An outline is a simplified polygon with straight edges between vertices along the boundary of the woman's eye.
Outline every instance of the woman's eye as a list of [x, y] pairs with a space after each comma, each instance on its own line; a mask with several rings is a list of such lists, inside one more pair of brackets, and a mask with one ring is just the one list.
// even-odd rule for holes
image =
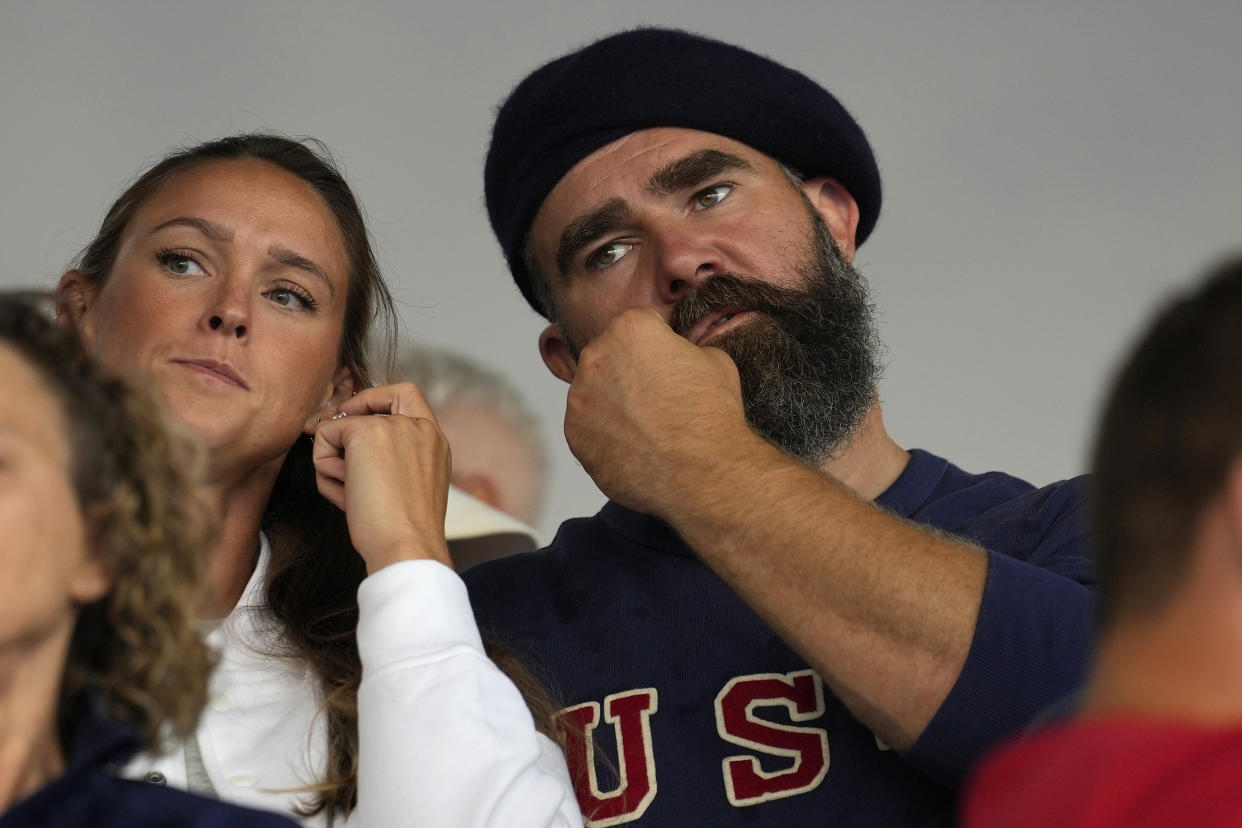
[[301, 300], [292, 291], [284, 290], [277, 290], [269, 294], [269, 299], [279, 305], [286, 307], [293, 307], [299, 305]]
[[175, 275], [182, 276], [190, 276], [205, 275], [205, 271], [194, 259], [188, 256], [168, 251], [161, 251], [157, 256], [158, 261], [166, 270]]
[[695, 209], [704, 209], [716, 206], [730, 194], [734, 185], [730, 184], [720, 184], [705, 189], [696, 193], [693, 199], [693, 205]]
[[275, 288], [266, 294], [267, 298], [274, 303], [285, 308], [300, 310], [317, 310], [317, 305], [309, 295], [290, 288]]
[[619, 242], [615, 242], [603, 246], [591, 255], [588, 260], [588, 266], [593, 269], [600, 269], [608, 267], [614, 264], [622, 258], [632, 249], [633, 245]]

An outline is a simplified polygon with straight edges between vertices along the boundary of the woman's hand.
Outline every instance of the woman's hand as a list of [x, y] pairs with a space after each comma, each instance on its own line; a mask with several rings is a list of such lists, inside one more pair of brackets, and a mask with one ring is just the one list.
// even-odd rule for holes
[[400, 560], [433, 559], [451, 567], [444, 528], [451, 463], [450, 448], [420, 390], [410, 382], [365, 389], [345, 403], [336, 417], [321, 422], [315, 432], [313, 456], [318, 488], [323, 496], [346, 512], [352, 543], [365, 560], [369, 574]]

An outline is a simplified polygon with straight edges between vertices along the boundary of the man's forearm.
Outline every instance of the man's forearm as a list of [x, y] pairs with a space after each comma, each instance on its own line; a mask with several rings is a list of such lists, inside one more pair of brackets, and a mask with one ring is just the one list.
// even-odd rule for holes
[[[566, 435], [570, 447], [603, 492], [624, 506], [664, 519], [763, 618], [820, 673], [838, 697], [882, 739], [897, 749], [910, 747], [938, 713], [968, 664], [990, 568], [985, 551], [886, 513], [838, 482], [792, 459], [754, 433], [747, 425], [736, 367], [721, 350], [696, 347], [674, 333], [653, 311], [638, 309], [619, 314], [606, 331], [583, 350], [567, 400]], [[909, 457], [884, 432], [877, 405], [832, 466], [832, 472], [872, 498], [892, 483]], [[1054, 576], [1053, 599], [1080, 587], [1071, 579]], [[983, 671], [1005, 671], [1004, 656], [984, 659]], [[1015, 607], [1019, 621], [1038, 607]], [[1022, 572], [1008, 594], [1022, 594]], [[1047, 572], [1022, 562], [1034, 579]]]
[[684, 497], [662, 514], [704, 561], [817, 670], [842, 701], [882, 739], [898, 750], [911, 746], [953, 688], [969, 651], [987, 572], [987, 554], [976, 547], [939, 535], [881, 510], [832, 479], [802, 465], [756, 438], [703, 465], [672, 472]]

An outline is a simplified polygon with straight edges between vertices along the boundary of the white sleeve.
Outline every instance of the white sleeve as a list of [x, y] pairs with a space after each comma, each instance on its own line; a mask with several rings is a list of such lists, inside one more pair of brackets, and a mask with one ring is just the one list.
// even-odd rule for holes
[[485, 655], [463, 581], [450, 569], [434, 561], [407, 561], [391, 565], [365, 579], [357, 592], [360, 611], [357, 638], [364, 673], [358, 695], [359, 757], [357, 806], [346, 824], [351, 828], [399, 828], [406, 825], [475, 827], [492, 826], [579, 826], [583, 824], [563, 757], [553, 743], [535, 731], [532, 718], [517, 688]]

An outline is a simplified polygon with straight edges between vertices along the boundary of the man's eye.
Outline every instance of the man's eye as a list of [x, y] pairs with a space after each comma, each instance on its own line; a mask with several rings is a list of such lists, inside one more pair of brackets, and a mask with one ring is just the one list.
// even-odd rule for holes
[[730, 184], [720, 184], [702, 190], [695, 194], [693, 198], [693, 206], [695, 210], [709, 208], [715, 206], [728, 197], [732, 190], [734, 185]]
[[614, 242], [601, 247], [590, 256], [586, 264], [592, 269], [601, 269], [611, 266], [621, 259], [632, 249], [633, 245], [619, 242]]

